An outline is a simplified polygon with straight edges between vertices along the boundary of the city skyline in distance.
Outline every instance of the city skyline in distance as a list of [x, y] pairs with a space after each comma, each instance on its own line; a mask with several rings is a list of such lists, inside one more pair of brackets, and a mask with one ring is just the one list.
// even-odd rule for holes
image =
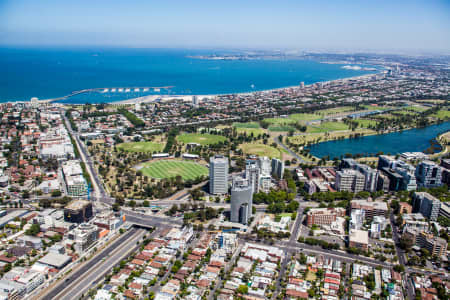
[[71, 3], [48, 0], [39, 1], [20, 0], [0, 2], [0, 46], [70, 46], [131, 47], [151, 48], [156, 47], [179, 48], [234, 48], [257, 49], [298, 49], [318, 51], [365, 51], [407, 53], [439, 53], [448, 54], [450, 50], [450, 4], [445, 1], [397, 1], [393, 3], [386, 1], [367, 2], [357, 1], [315, 1], [311, 3], [292, 1], [247, 1], [243, 3], [236, 1], [221, 3], [202, 1], [189, 2], [177, 1], [158, 2], [150, 1], [100, 1], [90, 2], [83, 0]]

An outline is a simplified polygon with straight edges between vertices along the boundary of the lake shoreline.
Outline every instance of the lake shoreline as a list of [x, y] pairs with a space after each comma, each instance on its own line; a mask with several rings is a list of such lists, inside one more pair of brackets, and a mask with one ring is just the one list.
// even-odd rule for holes
[[[352, 154], [352, 158], [358, 155], [362, 155], [359, 157], [376, 157], [376, 153], [381, 152], [385, 154], [389, 153], [394, 154], [405, 152], [422, 152], [428, 149], [431, 144], [431, 140], [435, 140], [439, 142], [439, 137], [445, 134], [450, 131], [450, 121], [443, 121], [445, 122], [431, 124], [425, 127], [419, 127], [407, 128], [400, 130], [391, 131], [386, 133], [380, 133], [366, 134], [362, 136], [355, 138], [348, 138], [333, 140], [324, 141], [316, 143], [304, 148], [309, 150], [311, 155], [316, 159], [319, 160], [323, 157], [330, 156], [330, 160], [336, 157], [345, 156], [345, 154]], [[383, 151], [379, 150], [374, 152], [363, 151], [363, 152], [354, 151], [356, 152], [341, 153], [338, 155], [335, 154], [331, 155], [317, 155], [319, 150], [315, 149], [318, 145], [327, 143], [334, 144], [340, 142], [350, 143], [360, 141], [358, 140], [369, 138], [386, 136], [396, 134], [400, 134], [411, 131], [416, 130], [424, 130], [434, 126], [440, 126], [444, 127], [442, 130], [426, 140], [427, 146], [423, 149], [417, 150], [417, 149], [401, 151], [395, 153], [391, 153], [391, 151]], [[339, 145], [334, 145], [334, 148], [339, 148]], [[439, 152], [431, 154], [431, 155], [435, 155]], [[314, 150], [316, 153], [312, 154]]]

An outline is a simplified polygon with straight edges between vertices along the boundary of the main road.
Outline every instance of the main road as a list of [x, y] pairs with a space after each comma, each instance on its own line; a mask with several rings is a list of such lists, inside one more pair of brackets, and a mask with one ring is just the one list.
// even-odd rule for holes
[[92, 182], [94, 190], [94, 197], [97, 199], [102, 199], [106, 201], [111, 199], [106, 192], [100, 180], [92, 162], [85, 148], [83, 143], [80, 141], [78, 133], [74, 132], [69, 121], [64, 112], [63, 116], [66, 126], [70, 134], [75, 142], [77, 148], [78, 148], [81, 160], [83, 161], [86, 167], [87, 172], [88, 172]]
[[102, 276], [108, 271], [124, 257], [130, 253], [135, 249], [137, 241], [142, 238], [146, 231], [145, 229], [132, 228], [92, 258], [71, 273], [64, 279], [55, 283], [57, 284], [48, 288], [34, 299], [42, 299], [46, 300], [55, 299], [78, 299], [79, 297], [75, 297], [76, 295], [80, 295], [86, 291], [96, 280]]

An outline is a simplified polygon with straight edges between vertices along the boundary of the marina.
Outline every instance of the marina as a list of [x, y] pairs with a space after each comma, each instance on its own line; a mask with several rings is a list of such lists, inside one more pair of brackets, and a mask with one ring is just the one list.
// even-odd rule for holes
[[39, 100], [45, 102], [56, 102], [68, 100], [74, 97], [82, 95], [92, 95], [92, 93], [102, 94], [115, 93], [117, 92], [122, 93], [128, 93], [133, 94], [131, 98], [135, 98], [142, 95], [135, 95], [141, 91], [143, 93], [148, 92], [152, 92], [159, 93], [162, 89], [166, 90], [166, 91], [174, 87], [172, 86], [164, 86], [162, 87], [125, 87], [103, 88], [99, 88], [85, 89], [73, 92], [68, 95], [56, 98], [46, 99]]

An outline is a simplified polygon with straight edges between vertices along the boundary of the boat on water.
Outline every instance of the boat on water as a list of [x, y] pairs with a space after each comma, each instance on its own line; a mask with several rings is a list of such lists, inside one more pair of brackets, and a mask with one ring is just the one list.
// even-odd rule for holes
[[125, 91], [126, 92], [130, 92], [131, 91], [130, 88], [126, 88]]
[[139, 92], [141, 90], [138, 88], [136, 88], [135, 87], [134, 92]]
[[148, 92], [149, 90], [149, 88], [145, 88], [144, 87], [143, 92]]
[[101, 92], [106, 93], [110, 90], [108, 88], [104, 88], [106, 89], [102, 89], [104, 90]]
[[156, 92], [160, 92], [160, 89], [158, 88], [154, 88], [155, 93]]
[[125, 90], [122, 88], [120, 88], [119, 87], [118, 92], [123, 92]]
[[116, 92], [116, 88], [112, 88], [111, 91], [113, 93], [115, 93]]

